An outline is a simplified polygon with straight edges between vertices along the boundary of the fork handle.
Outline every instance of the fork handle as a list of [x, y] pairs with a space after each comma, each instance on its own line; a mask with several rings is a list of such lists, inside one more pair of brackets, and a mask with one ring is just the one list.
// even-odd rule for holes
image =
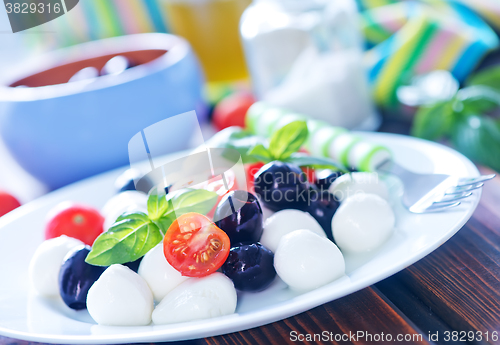
[[269, 137], [277, 130], [294, 121], [303, 120], [307, 122], [309, 134], [305, 147], [312, 155], [322, 157], [328, 157], [338, 161], [347, 167], [352, 167], [359, 171], [368, 171], [372, 172], [383, 162], [391, 158], [391, 152], [387, 147], [365, 140], [361, 137], [353, 134], [341, 127], [332, 126], [326, 122], [317, 120], [311, 119], [303, 115], [291, 112], [278, 107], [274, 107], [262, 102], [256, 102], [249, 109], [246, 115], [245, 123], [247, 128], [253, 133], [265, 137]]

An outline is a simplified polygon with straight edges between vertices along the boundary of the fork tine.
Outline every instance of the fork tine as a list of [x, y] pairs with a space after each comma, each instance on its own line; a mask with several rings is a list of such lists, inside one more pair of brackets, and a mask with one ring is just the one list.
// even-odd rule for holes
[[441, 203], [436, 204], [434, 202], [433, 205], [428, 207], [429, 208], [425, 209], [425, 212], [435, 212], [444, 210], [452, 208], [460, 205], [462, 203], [459, 201], [455, 202], [439, 204]]
[[488, 174], [490, 175], [484, 175], [474, 178], [465, 178], [459, 179], [457, 186], [460, 187], [474, 184], [487, 181], [494, 178], [497, 175], [493, 174]]
[[470, 192], [463, 192], [460, 194], [449, 194], [451, 195], [450, 197], [446, 197], [446, 196], [439, 200], [434, 201], [434, 204], [448, 203], [463, 199], [468, 197], [472, 195], [474, 193]]
[[481, 183], [471, 184], [473, 185], [460, 186], [452, 187], [446, 190], [445, 195], [457, 194], [465, 192], [470, 191], [481, 188], [484, 184], [485, 183], [479, 182]]

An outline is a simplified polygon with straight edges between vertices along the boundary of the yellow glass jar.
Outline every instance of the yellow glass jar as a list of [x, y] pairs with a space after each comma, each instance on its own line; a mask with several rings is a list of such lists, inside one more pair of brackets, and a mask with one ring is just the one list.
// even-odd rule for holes
[[190, 42], [199, 58], [209, 82], [223, 82], [246, 79], [248, 76], [239, 36], [239, 21], [242, 13], [252, 0], [163, 0], [167, 11], [169, 28], [173, 33], [185, 38]]

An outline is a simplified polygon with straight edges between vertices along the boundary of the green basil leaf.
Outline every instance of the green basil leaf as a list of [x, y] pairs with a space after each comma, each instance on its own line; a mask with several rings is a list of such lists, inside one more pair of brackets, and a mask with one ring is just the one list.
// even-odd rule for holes
[[492, 88], [485, 86], [471, 86], [460, 90], [457, 94], [457, 102], [461, 102], [457, 108], [457, 103], [454, 104], [454, 110], [467, 115], [480, 115], [493, 109], [497, 108], [500, 104], [500, 93]]
[[137, 260], [162, 241], [162, 236], [158, 227], [148, 219], [146, 222], [142, 214], [132, 214], [113, 225], [108, 231], [101, 234], [95, 241], [89, 254], [86, 259], [87, 263], [98, 266], [108, 266], [114, 264], [121, 264]]
[[453, 143], [457, 149], [459, 151], [471, 159], [477, 162], [488, 166], [500, 172], [500, 121], [492, 118], [484, 116], [468, 116], [463, 118], [454, 125], [451, 137]]
[[156, 187], [151, 190], [149, 194], [147, 203], [148, 215], [151, 220], [156, 220], [160, 218], [167, 211], [169, 203], [167, 202], [166, 195], [164, 188]]
[[216, 134], [209, 140], [207, 141], [206, 146], [209, 147], [228, 148], [237, 150], [240, 154], [242, 158], [243, 163], [252, 163], [258, 161], [246, 154], [253, 147], [264, 142], [264, 139], [243, 130], [239, 127], [229, 127], [224, 129]]
[[349, 171], [342, 164], [333, 160], [325, 158], [315, 157], [300, 153], [294, 153], [284, 161], [291, 163], [301, 166], [305, 166], [310, 167], [316, 169], [328, 169], [337, 171], [341, 171], [346, 173]]
[[168, 213], [170, 214], [161, 217], [153, 222], [159, 229], [164, 237], [164, 235], [165, 235], [170, 226], [173, 222], [175, 219], [175, 214], [173, 213]]
[[256, 146], [249, 150], [248, 155], [255, 158], [256, 160], [261, 162], [268, 163], [274, 160], [271, 154], [268, 149], [267, 149], [261, 144], [256, 145]]
[[123, 220], [130, 219], [138, 219], [144, 221], [142, 222], [147, 222], [150, 220], [148, 216], [144, 213], [142, 212], [135, 212], [133, 213], [125, 213], [121, 215], [116, 219], [115, 224]]
[[494, 67], [485, 69], [476, 73], [469, 78], [466, 84], [470, 86], [471, 85], [483, 85], [488, 86], [495, 89], [500, 90], [500, 69], [499, 65]]
[[452, 102], [440, 102], [430, 106], [423, 106], [419, 108], [415, 116], [411, 132], [412, 135], [418, 137], [430, 140], [436, 140], [449, 133], [452, 123], [454, 110], [453, 109]]
[[308, 135], [308, 131], [306, 121], [294, 121], [276, 131], [270, 139], [269, 150], [272, 156], [276, 160], [285, 160], [293, 153], [299, 150], [306, 140]]
[[183, 214], [191, 212], [206, 214], [216, 205], [218, 198], [218, 194], [204, 189], [184, 189], [173, 193], [169, 200], [172, 202], [172, 209], [169, 210], [165, 216], [169, 216], [171, 217], [175, 214], [175, 218]]

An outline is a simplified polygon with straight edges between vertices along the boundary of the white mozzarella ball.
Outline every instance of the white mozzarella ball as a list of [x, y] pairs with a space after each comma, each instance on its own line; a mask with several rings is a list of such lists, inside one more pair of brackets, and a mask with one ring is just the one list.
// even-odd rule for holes
[[133, 204], [142, 206], [147, 208], [147, 202], [148, 196], [144, 193], [137, 191], [125, 191], [115, 195], [110, 199], [109, 199], [103, 207], [101, 212], [103, 216], [106, 216], [114, 211], [115, 209], [124, 207], [124, 205], [129, 205]]
[[200, 278], [191, 278], [178, 286], [166, 295], [164, 299], [157, 305], [152, 315], [153, 322], [156, 324], [169, 324], [211, 318], [231, 314], [235, 312], [237, 301], [237, 293], [231, 280], [222, 273], [216, 272], [208, 276]]
[[115, 326], [137, 326], [148, 325], [151, 321], [151, 317], [154, 307], [153, 295], [146, 282], [143, 278], [126, 266], [116, 264], [108, 267], [96, 282], [90, 287], [87, 297], [87, 309], [92, 318], [100, 325]]
[[189, 278], [181, 275], [181, 273], [172, 267], [165, 258], [163, 248], [163, 244], [162, 242], [151, 250], [143, 257], [138, 270], [138, 274], [145, 279], [153, 294], [155, 300], [159, 302], [174, 288]]
[[375, 194], [386, 200], [389, 200], [389, 193], [386, 185], [379, 177], [377, 173], [359, 172], [355, 172], [343, 175], [337, 178], [332, 184], [328, 190], [334, 195], [337, 200], [342, 201], [351, 196], [364, 193]]
[[29, 278], [32, 286], [41, 296], [55, 296], [59, 295], [59, 286], [58, 282], [59, 272], [64, 258], [74, 247], [84, 245], [82, 241], [63, 235], [62, 236], [44, 241], [36, 250], [31, 260], [29, 267]]
[[343, 256], [341, 252], [333, 242], [310, 231], [306, 230], [297, 230], [283, 237], [280, 242], [274, 257], [274, 266], [279, 277], [294, 290], [303, 291], [311, 290], [322, 286], [339, 278], [345, 274], [345, 264]]
[[376, 248], [386, 241], [393, 231], [395, 223], [395, 215], [388, 202], [377, 195], [371, 194], [360, 194], [348, 198], [342, 203], [334, 215], [332, 221], [332, 226], [333, 236], [337, 244], [343, 251], [356, 252], [364, 252], [372, 250]]
[[142, 212], [147, 213], [147, 202], [148, 196], [144, 193], [136, 191], [126, 191], [116, 195], [110, 199], [108, 201], [101, 210], [101, 214], [105, 217], [104, 230], [107, 231], [115, 222], [117, 218], [125, 212], [129, 213], [134, 212]]
[[276, 213], [275, 212], [269, 209], [262, 205], [261, 206], [263, 213], [263, 217], [264, 221], [271, 217], [271, 216]]
[[263, 245], [275, 253], [281, 238], [286, 235], [294, 231], [303, 229], [304, 230], [309, 230], [325, 238], [327, 237], [323, 229], [319, 224], [309, 213], [298, 210], [290, 209], [286, 209], [275, 213], [264, 222], [264, 229], [260, 241]]

